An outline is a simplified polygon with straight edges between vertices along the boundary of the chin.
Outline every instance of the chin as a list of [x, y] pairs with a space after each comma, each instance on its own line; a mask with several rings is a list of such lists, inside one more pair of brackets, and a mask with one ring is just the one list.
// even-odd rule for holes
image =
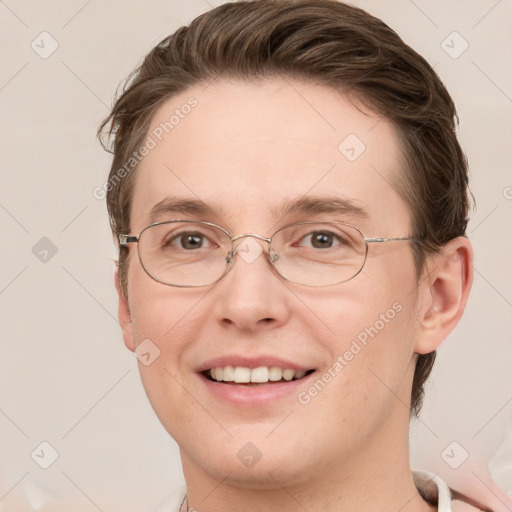
[[284, 486], [306, 484], [310, 477], [314, 472], [303, 458], [298, 465], [296, 461], [300, 454], [294, 453], [283, 453], [278, 455], [274, 453], [263, 453], [259, 460], [251, 465], [247, 462], [241, 462], [238, 451], [227, 447], [220, 453], [198, 453], [194, 448], [194, 456], [192, 460], [184, 448], [180, 449], [184, 471], [187, 472], [187, 467], [191, 465], [199, 468], [213, 479], [241, 489], [275, 489]]
[[179, 445], [185, 474], [197, 471], [204, 472], [217, 481], [223, 481], [241, 489], [273, 489], [288, 485], [305, 485], [315, 474], [327, 455], [322, 456], [320, 447], [310, 446], [308, 451], [300, 440], [305, 438], [305, 433], [291, 428], [283, 429], [279, 435], [269, 434], [268, 425], [240, 425], [236, 428], [229, 429], [233, 437], [224, 432], [214, 436], [195, 435], [189, 431], [174, 438]]

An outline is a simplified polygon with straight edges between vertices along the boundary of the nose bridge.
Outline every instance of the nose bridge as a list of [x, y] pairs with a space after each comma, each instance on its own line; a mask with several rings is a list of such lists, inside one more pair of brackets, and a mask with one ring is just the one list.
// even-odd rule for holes
[[[250, 331], [273, 328], [283, 324], [289, 317], [289, 305], [282, 284], [272, 275], [275, 270], [266, 258], [262, 258], [268, 251], [264, 250], [265, 241], [270, 248], [270, 239], [254, 233], [245, 233], [232, 238], [232, 253], [228, 258], [228, 271], [230, 275], [223, 279], [214, 293], [220, 294], [214, 305], [215, 314], [224, 326], [235, 326], [240, 330]], [[235, 260], [238, 260], [238, 267], [234, 269]]]
[[262, 253], [266, 252], [262, 246], [261, 241], [266, 242], [270, 247], [270, 239], [254, 233], [248, 233], [235, 236], [231, 239], [233, 251], [232, 249], [231, 257], [238, 256], [242, 258], [247, 263], [253, 263]]

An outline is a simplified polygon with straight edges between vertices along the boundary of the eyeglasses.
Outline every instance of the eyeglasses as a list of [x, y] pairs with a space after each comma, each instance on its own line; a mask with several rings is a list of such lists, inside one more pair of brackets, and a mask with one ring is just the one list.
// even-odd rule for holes
[[141, 264], [148, 275], [162, 284], [179, 287], [198, 287], [212, 285], [221, 279], [233, 266], [238, 254], [249, 263], [242, 250], [249, 252], [250, 243], [240, 244], [241, 240], [248, 238], [254, 240], [252, 252], [257, 257], [261, 251], [261, 244], [257, 240], [268, 244], [268, 259], [277, 273], [287, 280], [297, 284], [313, 287], [330, 286], [348, 281], [360, 273], [366, 261], [369, 243], [396, 242], [414, 240], [413, 238], [366, 238], [357, 227], [341, 222], [300, 222], [280, 228], [269, 238], [254, 234], [241, 234], [233, 237], [227, 230], [211, 222], [182, 220], [173, 220], [149, 225], [137, 235], [119, 234], [120, 246], [137, 243]]

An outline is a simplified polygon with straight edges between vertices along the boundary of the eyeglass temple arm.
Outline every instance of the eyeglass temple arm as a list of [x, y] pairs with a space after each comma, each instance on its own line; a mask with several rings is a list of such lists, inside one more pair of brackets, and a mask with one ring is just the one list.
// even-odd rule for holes
[[130, 243], [135, 243], [139, 242], [139, 237], [135, 235], [131, 235], [121, 234], [119, 236], [119, 241], [120, 245], [126, 245]]
[[383, 242], [400, 241], [410, 241], [415, 240], [415, 238], [409, 237], [402, 237], [400, 238], [364, 238], [365, 242], [370, 243], [379, 243]]

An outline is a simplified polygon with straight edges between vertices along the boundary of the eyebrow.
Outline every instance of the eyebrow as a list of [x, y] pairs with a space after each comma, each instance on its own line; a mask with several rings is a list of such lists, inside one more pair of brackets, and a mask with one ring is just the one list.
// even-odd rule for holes
[[[327, 214], [337, 214], [348, 215], [361, 219], [368, 219], [368, 214], [367, 210], [360, 206], [356, 205], [353, 201], [335, 196], [308, 196], [295, 199], [285, 199], [282, 205], [279, 209], [273, 209], [272, 214], [277, 218], [281, 219], [286, 217], [297, 216]], [[199, 200], [190, 198], [168, 197], [154, 205], [149, 214], [149, 223], [153, 224], [163, 217], [170, 214], [180, 214], [195, 215], [201, 217], [210, 215], [220, 216], [220, 208], [209, 206], [205, 203]]]
[[202, 216], [212, 213], [213, 209], [200, 200], [174, 197], [168, 197], [154, 205], [149, 214], [149, 223], [152, 224], [158, 221], [162, 217], [169, 214], [174, 214], [181, 213]]
[[289, 199], [285, 200], [283, 205], [276, 213], [278, 217], [306, 215], [331, 214], [338, 214], [349, 215], [361, 219], [367, 219], [369, 215], [366, 209], [361, 206], [356, 205], [353, 201], [336, 196], [308, 196], [293, 200]]

